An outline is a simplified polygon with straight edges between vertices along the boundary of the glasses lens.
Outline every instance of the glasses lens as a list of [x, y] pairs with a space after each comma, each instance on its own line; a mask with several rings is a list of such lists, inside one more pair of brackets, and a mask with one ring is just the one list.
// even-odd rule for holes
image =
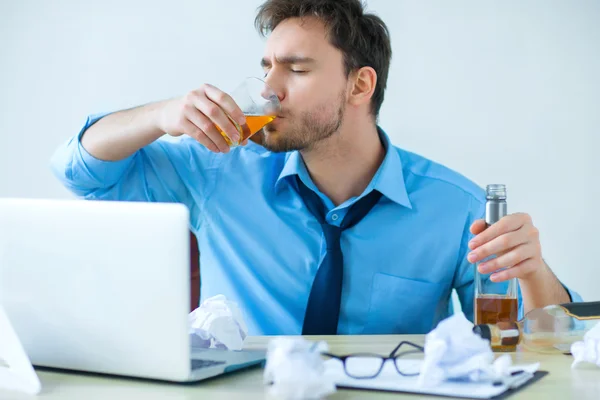
[[424, 353], [420, 351], [417, 350], [413, 351], [409, 351], [402, 353], [395, 357], [394, 361], [396, 368], [400, 374], [407, 376], [415, 376], [419, 374], [420, 368], [424, 357]]
[[376, 376], [382, 368], [383, 360], [381, 357], [365, 355], [350, 356], [346, 359], [345, 364], [346, 373], [350, 376], [356, 378], [372, 378]]

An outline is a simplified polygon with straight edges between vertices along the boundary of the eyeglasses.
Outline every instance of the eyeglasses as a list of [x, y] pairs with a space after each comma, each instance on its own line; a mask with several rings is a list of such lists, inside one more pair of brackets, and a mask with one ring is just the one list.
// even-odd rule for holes
[[[407, 377], [419, 375], [420, 368], [424, 355], [424, 348], [414, 343], [407, 341], [403, 341], [386, 357], [371, 353], [357, 353], [340, 356], [328, 353], [320, 353], [323, 355], [340, 360], [343, 364], [345, 373], [352, 378], [361, 379], [369, 379], [377, 377], [382, 371], [386, 361], [391, 360], [393, 363], [397, 372], [401, 375]], [[399, 350], [403, 346], [412, 348], [401, 352]]]

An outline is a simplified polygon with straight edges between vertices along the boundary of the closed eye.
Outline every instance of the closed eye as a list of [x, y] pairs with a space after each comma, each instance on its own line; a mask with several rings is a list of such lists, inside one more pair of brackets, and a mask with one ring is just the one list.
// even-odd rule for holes
[[[305, 70], [300, 70], [290, 69], [290, 72], [297, 74], [304, 74], [310, 72]], [[266, 78], [270, 71], [271, 70], [265, 70], [263, 74], [263, 78]]]

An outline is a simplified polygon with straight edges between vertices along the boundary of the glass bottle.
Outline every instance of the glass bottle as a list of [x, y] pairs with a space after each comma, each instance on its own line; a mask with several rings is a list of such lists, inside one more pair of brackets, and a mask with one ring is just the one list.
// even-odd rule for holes
[[574, 342], [583, 340], [583, 335], [600, 321], [600, 301], [593, 302], [569, 303], [548, 306], [532, 310], [525, 315], [523, 319], [515, 322], [499, 322], [495, 324], [480, 324], [474, 326], [473, 331], [483, 338], [489, 340], [492, 347], [510, 346], [515, 347], [520, 344], [524, 349], [542, 353], [569, 353], [571, 346]]
[[[495, 254], [476, 263], [474, 276], [475, 286], [474, 316], [475, 324], [495, 324], [499, 322], [517, 322], [518, 315], [517, 279], [514, 278], [504, 282], [492, 282], [489, 278], [491, 274], [481, 274], [478, 270], [478, 265], [495, 257]], [[486, 186], [486, 210], [485, 219], [487, 227], [491, 226], [507, 215], [507, 199], [506, 186], [503, 184], [491, 184]], [[514, 351], [516, 346], [508, 345], [491, 346], [496, 351]]]

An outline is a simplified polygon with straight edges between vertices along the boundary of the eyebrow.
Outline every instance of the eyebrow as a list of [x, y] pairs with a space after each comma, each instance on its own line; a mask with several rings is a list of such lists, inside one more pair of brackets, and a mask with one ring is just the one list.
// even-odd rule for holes
[[[281, 64], [308, 64], [313, 63], [317, 60], [309, 57], [295, 56], [283, 56], [281, 57], [276, 57], [276, 61]], [[271, 66], [271, 62], [266, 58], [262, 58], [261, 63], [262, 68], [266, 67]]]

